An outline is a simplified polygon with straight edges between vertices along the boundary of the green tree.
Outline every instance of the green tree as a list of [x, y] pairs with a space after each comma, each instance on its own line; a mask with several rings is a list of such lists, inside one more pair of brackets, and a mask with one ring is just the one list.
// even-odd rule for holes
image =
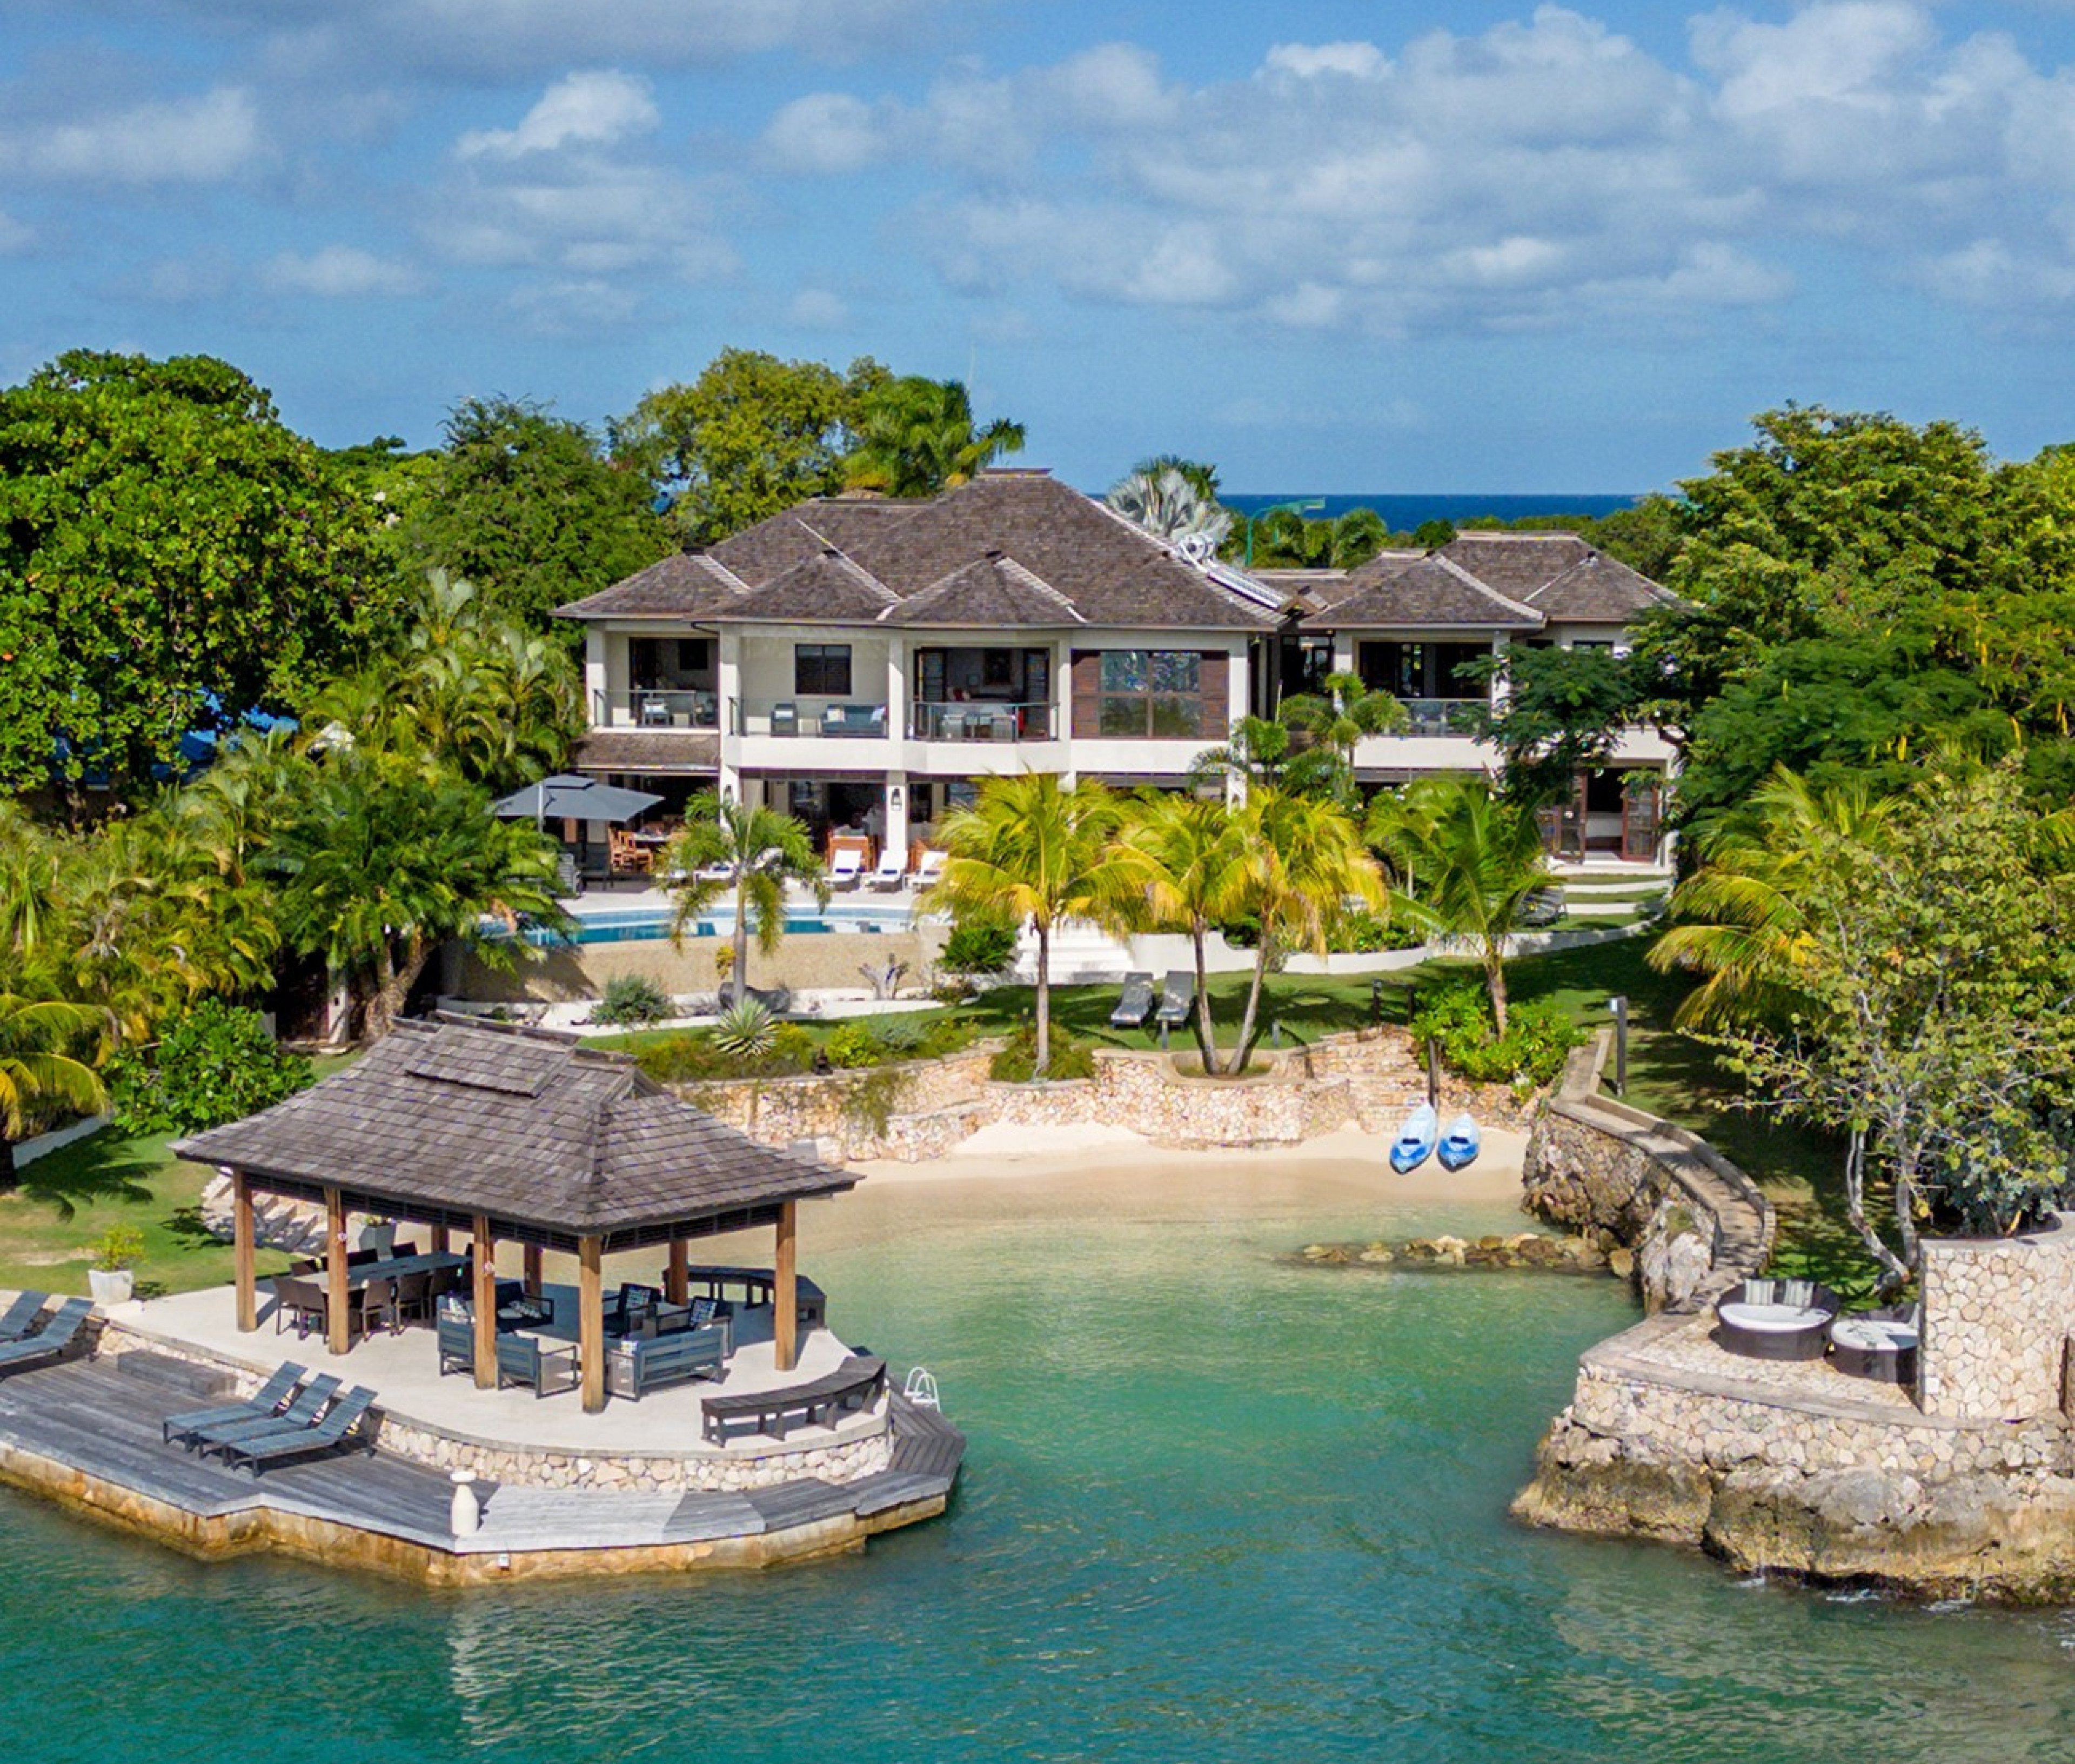
[[94, 1033], [99, 1021], [93, 1012], [68, 1002], [0, 992], [0, 1191], [12, 1187], [15, 1178], [14, 1144], [24, 1135], [33, 1112], [51, 1106], [85, 1116], [106, 1106], [106, 1093], [93, 1066], [75, 1056], [82, 1042]]
[[1385, 852], [1406, 887], [1398, 896], [1403, 909], [1416, 925], [1473, 945], [1482, 966], [1496, 1032], [1503, 1039], [1508, 1029], [1508, 996], [1505, 963], [1508, 940], [1526, 896], [1550, 881], [1535, 814], [1500, 797], [1483, 776], [1438, 774], [1416, 780], [1399, 795], [1381, 794], [1371, 806], [1369, 840]]
[[853, 362], [846, 375], [815, 361], [785, 361], [760, 352], [727, 348], [690, 384], [674, 383], [651, 391], [611, 431], [615, 453], [673, 498], [673, 515], [685, 540], [707, 546], [810, 498], [832, 494], [842, 487], [843, 458], [853, 442], [860, 401], [891, 381], [889, 371], [868, 356]]
[[[1862, 803], [1833, 805], [1776, 780], [1759, 846], [1721, 854], [1733, 863], [1729, 888], [1688, 896], [1686, 910], [1711, 905], [1721, 940], [1680, 944], [1713, 964], [1712, 979], [1742, 972], [1737, 1003], [1774, 1008], [1713, 1037], [1749, 1083], [1746, 1106], [1816, 1123], [1845, 1138], [1845, 1182], [1849, 1216], [1891, 1291], [1910, 1279], [1920, 1222], [1934, 1207], [1967, 1231], [2011, 1232], [2056, 1204], [2069, 1187], [2069, 1113], [2075, 1098], [2075, 884], [2069, 876], [2070, 815], [2042, 818], [2025, 805], [2017, 761], [1989, 767], [1942, 756], [1888, 812], [1868, 816]], [[1890, 1200], [1884, 1229], [1867, 1201], [1883, 1186]]]
[[1220, 503], [1220, 472], [1215, 465], [1174, 453], [1162, 453], [1140, 460], [1126, 475], [1157, 479], [1170, 470], [1176, 471], [1189, 483], [1202, 502], [1209, 506]]
[[[539, 954], [534, 944], [513, 935], [524, 921], [554, 930], [569, 923], [556, 899], [556, 843], [528, 823], [493, 818], [486, 791], [390, 756], [349, 752], [329, 756], [274, 836], [265, 865], [278, 879], [280, 922], [296, 949], [322, 956], [349, 986], [371, 1040], [387, 1033], [429, 958], [444, 942], [460, 940], [493, 965], [508, 966]], [[486, 921], [505, 934], [491, 935]]]
[[869, 390], [859, 403], [855, 445], [843, 463], [846, 486], [899, 498], [926, 497], [964, 484], [1001, 454], [1021, 452], [1025, 439], [1023, 426], [1003, 418], [977, 428], [966, 387], [957, 380], [938, 382], [920, 376], [903, 376]]
[[669, 525], [654, 510], [655, 491], [645, 475], [609, 460], [590, 429], [527, 401], [497, 397], [466, 399], [453, 409], [445, 425], [445, 447], [419, 487], [396, 531], [397, 544], [415, 574], [437, 567], [474, 583], [491, 610], [536, 631], [548, 630], [554, 607], [592, 594], [656, 561], [672, 548]]
[[1252, 790], [1233, 819], [1236, 842], [1249, 855], [1222, 903], [1259, 921], [1260, 933], [1237, 1043], [1227, 1070], [1233, 1076], [1244, 1072], [1259, 1031], [1259, 1008], [1266, 974], [1282, 954], [1301, 948], [1322, 958], [1328, 952], [1330, 930], [1351, 903], [1381, 913], [1388, 906], [1381, 872], [1352, 818], [1333, 800], [1269, 789]]
[[830, 896], [830, 886], [806, 826], [797, 818], [759, 805], [740, 802], [709, 793], [697, 794], [687, 803], [685, 828], [667, 850], [665, 870], [683, 879], [673, 884], [675, 902], [670, 936], [678, 944], [698, 917], [723, 899], [731, 900], [734, 913], [732, 958], [727, 990], [738, 1004], [748, 997], [748, 944], [752, 929], [762, 954], [774, 954], [785, 933], [785, 888], [788, 882], [807, 888], [824, 907]]
[[1310, 735], [1332, 758], [1332, 773], [1325, 785], [1332, 793], [1351, 802], [1356, 795], [1354, 763], [1356, 746], [1365, 737], [1400, 733], [1410, 727], [1410, 716], [1401, 702], [1390, 692], [1369, 687], [1356, 673], [1336, 673], [1327, 677], [1322, 694], [1292, 694], [1278, 706], [1278, 718], [1287, 728]]
[[988, 778], [980, 785], [975, 805], [952, 811], [939, 826], [938, 842], [947, 855], [941, 880], [919, 897], [918, 910], [927, 912], [998, 912], [1032, 925], [1037, 941], [1035, 1075], [1042, 1077], [1050, 1063], [1050, 961], [1052, 938], [1066, 919], [1106, 920], [1116, 892], [1104, 872], [1110, 843], [1120, 826], [1120, 811], [1116, 799], [1098, 783], [1086, 780], [1067, 789], [1054, 774], [1028, 773]]
[[1155, 536], [1176, 543], [1199, 537], [1213, 553], [1227, 540], [1232, 526], [1232, 513], [1204, 495], [1180, 469], [1169, 466], [1154, 473], [1136, 470], [1108, 489], [1104, 499], [1109, 507]]
[[0, 789], [27, 792], [57, 778], [74, 789], [98, 773], [125, 799], [147, 781], [154, 766], [176, 767], [188, 731], [233, 728], [249, 710], [289, 710], [385, 624], [394, 582], [375, 544], [373, 507], [317, 449], [281, 424], [267, 392], [227, 364], [206, 357], [146, 358], [79, 350], [68, 353], [0, 395]]
[[1495, 706], [1488, 696], [1470, 712], [1476, 735], [1498, 747], [1503, 756], [1502, 786], [1509, 800], [1535, 809], [1556, 801], [1569, 793], [1578, 774], [1606, 764], [1624, 728], [1639, 721], [1655, 682], [1646, 665], [1608, 649], [1543, 648], [1514, 643], [1501, 657], [1476, 664], [1476, 676], [1489, 689], [1495, 677], [1503, 678], [1506, 689]]

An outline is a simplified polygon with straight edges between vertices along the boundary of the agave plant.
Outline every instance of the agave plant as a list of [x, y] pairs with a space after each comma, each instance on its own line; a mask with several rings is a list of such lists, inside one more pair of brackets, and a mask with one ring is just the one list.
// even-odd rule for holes
[[720, 1014], [711, 1033], [714, 1046], [732, 1058], [759, 1058], [770, 1050], [777, 1033], [772, 1011], [760, 1000], [746, 996], [733, 1002]]

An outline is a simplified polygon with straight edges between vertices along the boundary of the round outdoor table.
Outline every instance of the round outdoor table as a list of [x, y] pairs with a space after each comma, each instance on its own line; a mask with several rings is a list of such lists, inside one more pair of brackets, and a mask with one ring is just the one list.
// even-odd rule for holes
[[1918, 1332], [1913, 1323], [1901, 1320], [1866, 1316], [1842, 1317], [1832, 1324], [1829, 1335], [1836, 1369], [1847, 1375], [1894, 1385], [1907, 1385], [1914, 1381], [1919, 1342]]

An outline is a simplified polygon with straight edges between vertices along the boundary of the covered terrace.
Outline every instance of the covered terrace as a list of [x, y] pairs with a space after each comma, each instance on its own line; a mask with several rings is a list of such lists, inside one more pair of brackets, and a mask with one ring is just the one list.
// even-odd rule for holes
[[346, 1070], [265, 1112], [180, 1141], [180, 1155], [224, 1169], [233, 1182], [236, 1329], [259, 1328], [255, 1196], [275, 1195], [321, 1206], [325, 1219], [322, 1275], [326, 1348], [341, 1356], [352, 1346], [347, 1218], [354, 1212], [411, 1222], [430, 1232], [429, 1261], [449, 1257], [456, 1235], [466, 1238], [475, 1385], [488, 1391], [498, 1386], [498, 1244], [523, 1246], [526, 1291], [540, 1294], [544, 1253], [563, 1252], [576, 1261], [576, 1342], [583, 1409], [597, 1413], [607, 1401], [603, 1258], [626, 1251], [665, 1250], [665, 1299], [681, 1306], [690, 1298], [692, 1242], [720, 1234], [769, 1227], [776, 1235], [770, 1280], [773, 1370], [787, 1374], [798, 1364], [801, 1285], [797, 1270], [797, 1203], [851, 1189], [857, 1178], [815, 1160], [760, 1145], [661, 1090], [625, 1056], [598, 1052], [549, 1032], [445, 1017], [432, 1022], [405, 1021]]

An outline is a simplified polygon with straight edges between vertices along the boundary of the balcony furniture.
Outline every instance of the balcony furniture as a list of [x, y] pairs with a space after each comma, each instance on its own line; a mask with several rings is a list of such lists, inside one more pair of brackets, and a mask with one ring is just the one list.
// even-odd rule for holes
[[609, 1393], [636, 1401], [648, 1391], [698, 1377], [723, 1377], [731, 1332], [724, 1323], [714, 1323], [697, 1329], [687, 1328], [644, 1339], [621, 1340], [607, 1356], [607, 1383]]
[[797, 706], [792, 702], [773, 704], [769, 715], [769, 733], [774, 736], [793, 737], [799, 732]]
[[0, 1370], [10, 1372], [61, 1359], [72, 1346], [90, 1317], [93, 1306], [90, 1298], [68, 1298], [38, 1334], [0, 1344]]
[[1155, 1006], [1152, 974], [1141, 971], [1130, 973], [1126, 976], [1120, 997], [1108, 1019], [1112, 1027], [1124, 1029], [1142, 1028]]
[[1161, 999], [1154, 1017], [1157, 1024], [1169, 1029], [1185, 1025], [1195, 1002], [1195, 977], [1189, 971], [1170, 971], [1163, 982]]
[[222, 1456], [226, 1466], [244, 1462], [257, 1480], [263, 1465], [297, 1457], [330, 1451], [351, 1443], [374, 1451], [374, 1429], [367, 1423], [375, 1396], [367, 1387], [355, 1386], [333, 1403], [321, 1421], [276, 1430], [226, 1445]]
[[162, 1426], [162, 1441], [168, 1443], [196, 1430], [246, 1419], [277, 1418], [290, 1401], [307, 1369], [293, 1363], [283, 1363], [251, 1397], [242, 1402], [179, 1414], [165, 1418]]
[[660, 693], [642, 697], [639, 707], [639, 721], [643, 727], [669, 727], [673, 720], [669, 698]]
[[14, 1341], [27, 1337], [43, 1309], [48, 1302], [48, 1294], [36, 1291], [24, 1291], [19, 1295], [0, 1320], [0, 1342]]
[[611, 871], [614, 874], [647, 874], [652, 868], [653, 853], [650, 849], [636, 840], [631, 834], [615, 828], [608, 830]]
[[1915, 1382], [1920, 1335], [1915, 1307], [1899, 1307], [1840, 1316], [1830, 1326], [1829, 1335], [1833, 1365], [1842, 1374], [1893, 1385], [1907, 1385]]
[[846, 738], [875, 738], [884, 735], [886, 730], [887, 709], [886, 706], [851, 703], [830, 703], [822, 711], [821, 733], [826, 737]]
[[1835, 1293], [1812, 1282], [1762, 1279], [1746, 1281], [1717, 1305], [1719, 1343], [1727, 1352], [1746, 1357], [1775, 1361], [1811, 1360], [1823, 1357], [1831, 1325], [1842, 1307]]
[[851, 1356], [834, 1373], [808, 1384], [760, 1393], [706, 1398], [702, 1400], [703, 1436], [714, 1445], [726, 1445], [731, 1433], [763, 1434], [782, 1441], [793, 1424], [835, 1425], [846, 1411], [867, 1410], [886, 1388], [885, 1362], [880, 1358]]

